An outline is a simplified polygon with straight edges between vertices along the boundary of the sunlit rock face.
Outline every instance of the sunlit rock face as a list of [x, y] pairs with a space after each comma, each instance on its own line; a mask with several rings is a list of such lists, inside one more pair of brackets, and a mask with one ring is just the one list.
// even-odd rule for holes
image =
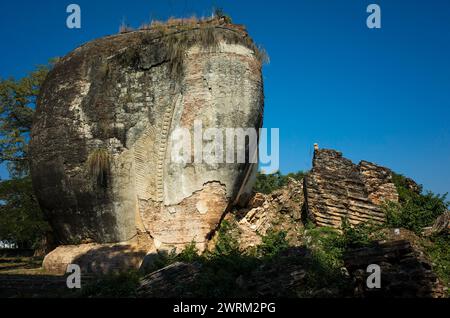
[[381, 205], [387, 202], [398, 202], [398, 194], [392, 179], [392, 170], [363, 160], [357, 165], [342, 156], [341, 152], [329, 149], [316, 149], [314, 153], [313, 168], [305, 179], [305, 198], [307, 215], [318, 225], [340, 228], [345, 217], [352, 226], [364, 222], [383, 223], [386, 217]]
[[[41, 207], [45, 212], [60, 243], [65, 244], [124, 242], [143, 232], [151, 238], [157, 248], [181, 247], [193, 241], [202, 249], [229, 206], [238, 200], [246, 197], [252, 186], [257, 165], [246, 163], [219, 163], [194, 160], [194, 140], [188, 156], [192, 162], [179, 163], [172, 160], [173, 142], [170, 136], [178, 128], [186, 128], [194, 139], [194, 123], [201, 122], [204, 133], [207, 128], [260, 128], [262, 124], [263, 106], [263, 88], [260, 63], [255, 47], [242, 27], [223, 23], [214, 23], [195, 29], [143, 30], [107, 37], [90, 42], [74, 50], [57, 63], [43, 85], [33, 125], [31, 145], [33, 182]], [[203, 148], [213, 141], [203, 140]]]

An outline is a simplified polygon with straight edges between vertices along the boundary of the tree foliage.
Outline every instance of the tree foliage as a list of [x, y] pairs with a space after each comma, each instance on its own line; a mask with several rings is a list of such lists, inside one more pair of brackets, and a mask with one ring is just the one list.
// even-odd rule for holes
[[12, 78], [0, 80], [0, 164], [6, 164], [10, 174], [11, 180], [0, 181], [0, 241], [14, 242], [21, 248], [37, 247], [38, 243], [42, 240], [49, 228], [45, 220], [35, 197], [29, 175], [28, 154], [28, 145], [33, 116], [35, 110], [37, 98], [42, 84], [49, 71], [50, 66], [39, 66], [26, 76], [18, 80]]
[[430, 192], [425, 193], [421, 192], [423, 187], [419, 187], [419, 191], [415, 191], [408, 186], [407, 179], [401, 175], [395, 174], [393, 179], [399, 194], [399, 203], [388, 203], [385, 208], [387, 217], [387, 222], [390, 227], [402, 227], [413, 231], [420, 235], [424, 227], [431, 226], [438, 216], [444, 213], [448, 209], [449, 204], [446, 200], [446, 194], [442, 195], [436, 194]]
[[31, 183], [30, 177], [26, 177], [21, 179], [13, 179], [0, 182], [0, 241], [15, 242], [19, 248], [34, 248], [45, 235], [49, 228], [47, 223], [44, 219], [34, 194]]
[[279, 171], [273, 174], [266, 174], [258, 172], [255, 186], [254, 191], [266, 194], [268, 194], [286, 185], [290, 177], [296, 180], [301, 180], [306, 174], [305, 172], [301, 171], [294, 173], [289, 173], [286, 175], [281, 174]]
[[28, 170], [28, 144], [30, 131], [37, 98], [39, 94], [40, 88], [49, 70], [49, 66], [39, 66], [24, 78], [17, 80], [12, 78], [8, 79], [0, 80], [0, 164], [4, 163], [8, 164], [9, 171], [14, 176], [23, 176], [27, 174]]

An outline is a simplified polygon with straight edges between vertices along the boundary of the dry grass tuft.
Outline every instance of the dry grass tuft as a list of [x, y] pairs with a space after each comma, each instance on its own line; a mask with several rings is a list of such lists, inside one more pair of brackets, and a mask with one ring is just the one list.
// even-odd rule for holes
[[255, 53], [255, 55], [258, 60], [262, 65], [271, 63], [270, 62], [270, 58], [266, 50], [262, 47], [258, 45], [253, 44], [255, 47], [253, 49]]
[[119, 27], [119, 33], [122, 34], [134, 31], [134, 29], [128, 25], [124, 23], [122, 23]]
[[[139, 29], [153, 31], [156, 35], [162, 38], [166, 46], [167, 57], [170, 76], [177, 80], [181, 79], [184, 73], [184, 61], [187, 50], [193, 45], [199, 45], [203, 48], [213, 52], [217, 50], [221, 41], [231, 44], [240, 44], [244, 45], [253, 51], [255, 56], [262, 65], [269, 62], [269, 57], [264, 49], [256, 45], [250, 37], [246, 35], [245, 28], [241, 26], [237, 26], [237, 30], [231, 26], [231, 18], [225, 14], [220, 10], [216, 10], [212, 18], [198, 18], [194, 16], [184, 19], [180, 19], [172, 17], [165, 22], [154, 20], [149, 24], [143, 24]], [[129, 65], [134, 65], [136, 55], [132, 51], [130, 56], [125, 56], [126, 60], [130, 62]], [[125, 29], [125, 32], [129, 32], [129, 29]]]
[[102, 187], [107, 187], [107, 179], [109, 174], [110, 168], [110, 155], [106, 149], [96, 149], [90, 153], [88, 157], [87, 162], [89, 173], [92, 178], [96, 180], [97, 184]]

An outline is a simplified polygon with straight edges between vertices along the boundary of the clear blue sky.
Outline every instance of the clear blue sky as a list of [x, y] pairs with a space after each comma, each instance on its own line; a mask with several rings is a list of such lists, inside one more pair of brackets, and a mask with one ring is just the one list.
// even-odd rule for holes
[[[321, 147], [338, 149], [355, 162], [364, 159], [384, 165], [413, 178], [430, 190], [440, 193], [450, 192], [450, 0], [421, 0], [415, 1], [393, 0], [384, 1], [378, 0], [302, 0], [253, 1], [218, 0], [214, 1], [192, 0], [135, 0], [7, 1], [0, 1], [0, 77], [21, 77], [35, 65], [45, 63], [50, 58], [64, 55], [79, 45], [92, 39], [115, 33], [123, 20], [135, 27], [154, 18], [165, 19], [171, 16], [210, 15], [212, 6], [221, 7], [233, 17], [234, 22], [245, 24], [254, 39], [267, 49], [272, 62], [264, 68], [266, 104], [265, 126], [280, 128], [280, 159], [282, 173], [310, 168], [313, 142], [318, 142]], [[82, 30], [70, 30], [65, 27], [66, 6], [71, 3], [80, 4], [82, 11]], [[366, 6], [371, 3], [380, 4], [382, 12], [382, 29], [372, 31], [366, 27]], [[2, 167], [1, 176], [6, 177], [6, 171]]]

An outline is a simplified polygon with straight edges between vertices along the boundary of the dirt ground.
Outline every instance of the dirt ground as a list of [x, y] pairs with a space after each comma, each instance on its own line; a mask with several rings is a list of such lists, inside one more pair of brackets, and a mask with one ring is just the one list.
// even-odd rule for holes
[[51, 275], [45, 272], [41, 266], [42, 262], [42, 258], [31, 257], [27, 256], [4, 256], [0, 258], [0, 298], [23, 298], [54, 297], [71, 297], [75, 293], [66, 287], [66, 277]]

